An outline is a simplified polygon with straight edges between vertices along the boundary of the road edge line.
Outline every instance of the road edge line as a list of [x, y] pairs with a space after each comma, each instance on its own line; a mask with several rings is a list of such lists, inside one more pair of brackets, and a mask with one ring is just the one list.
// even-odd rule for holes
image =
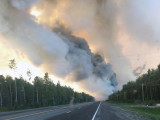
[[99, 109], [101, 104], [101, 102], [100, 102], [98, 107], [92, 119], [93, 120], [94, 120]]

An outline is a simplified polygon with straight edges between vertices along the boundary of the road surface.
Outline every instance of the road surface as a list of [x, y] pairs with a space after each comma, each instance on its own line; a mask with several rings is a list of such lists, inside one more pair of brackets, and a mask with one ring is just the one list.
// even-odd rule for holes
[[15, 112], [12, 112], [0, 113], [0, 120], [149, 120], [144, 118], [136, 114], [131, 113], [123, 110], [118, 106], [106, 103], [107, 102], [89, 102], [91, 103], [86, 103], [74, 105], [72, 106], [68, 105], [62, 106], [48, 107], [44, 108], [27, 110]]

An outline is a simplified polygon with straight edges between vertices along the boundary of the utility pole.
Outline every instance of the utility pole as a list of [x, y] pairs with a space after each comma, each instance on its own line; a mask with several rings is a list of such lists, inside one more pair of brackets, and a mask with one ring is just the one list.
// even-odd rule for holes
[[0, 103], [1, 109], [3, 104], [2, 93], [2, 83], [0, 83], [1, 87], [0, 88]]
[[52, 100], [53, 98], [53, 107], [55, 105], [54, 96], [53, 96]]
[[144, 84], [142, 82], [142, 99], [144, 103], [144, 88], [143, 90]]
[[126, 92], [124, 92], [124, 100], [126, 100]]
[[37, 97], [37, 104], [39, 104], [39, 96], [38, 87], [36, 85]]
[[152, 102], [152, 90], [150, 85], [150, 96]]

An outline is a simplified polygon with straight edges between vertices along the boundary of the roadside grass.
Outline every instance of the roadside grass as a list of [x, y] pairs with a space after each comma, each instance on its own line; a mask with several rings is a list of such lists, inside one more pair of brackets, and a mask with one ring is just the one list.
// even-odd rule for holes
[[20, 108], [16, 108], [12, 107], [14, 108], [0, 108], [0, 112], [8, 112], [13, 111], [24, 110], [38, 108], [36, 107], [30, 107]]
[[148, 108], [148, 111], [147, 108], [141, 107], [121, 107], [121, 108], [131, 112], [134, 112], [143, 116], [147, 118], [149, 118], [153, 120], [160, 120], [160, 108]]
[[138, 105], [135, 103], [125, 102], [115, 101], [105, 101], [108, 103], [119, 105]]

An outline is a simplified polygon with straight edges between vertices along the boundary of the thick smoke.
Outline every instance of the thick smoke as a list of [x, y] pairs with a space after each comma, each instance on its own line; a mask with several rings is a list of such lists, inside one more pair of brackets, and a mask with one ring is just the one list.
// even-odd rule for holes
[[[106, 64], [106, 63], [100, 54], [93, 54], [90, 49], [87, 43], [84, 39], [73, 36], [68, 30], [65, 30], [65, 29], [62, 25], [56, 24], [53, 30], [69, 47], [68, 53], [66, 55], [66, 61], [68, 61], [72, 67], [71, 77], [70, 75], [68, 75], [68, 79], [70, 79], [74, 81], [76, 80], [79, 82], [83, 81], [84, 79], [83, 83], [87, 84], [87, 86], [86, 86], [92, 93], [92, 91], [100, 93], [99, 94], [98, 98], [104, 99], [104, 96], [108, 96], [110, 94], [115, 91], [114, 87], [117, 86], [117, 82], [116, 75], [112, 70], [112, 68], [111, 64]], [[94, 91], [95, 87], [94, 89], [95, 85], [99, 90]], [[87, 81], [91, 84], [88, 84], [85, 81]], [[97, 84], [94, 84], [95, 81], [97, 81]]]
[[[40, 22], [41, 23], [49, 25], [52, 29], [52, 27], [55, 23], [57, 20], [69, 26], [73, 32], [76, 36], [81, 36], [85, 37], [88, 42], [91, 46], [94, 52], [97, 52], [105, 55], [103, 56], [111, 63], [112, 63], [114, 71], [116, 71], [119, 82], [119, 88], [121, 88], [122, 84], [126, 83], [126, 82], [131, 80], [135, 80], [135, 77], [132, 70], [130, 63], [128, 60], [123, 54], [121, 43], [119, 43], [119, 33], [121, 30], [121, 28], [119, 24], [121, 24], [121, 19], [120, 15], [122, 15], [121, 12], [120, 6], [122, 3], [121, 1], [113, 0], [86, 0], [85, 2], [81, 0], [75, 0], [77, 1], [69, 0], [46, 0], [48, 1], [43, 1], [39, 4], [33, 7], [35, 8], [33, 9], [42, 11], [41, 15], [38, 18]], [[87, 35], [83, 34], [87, 31]], [[60, 14], [57, 14], [57, 10], [58, 12]], [[49, 12], [50, 10], [50, 14], [48, 14]]]
[[97, 54], [93, 54], [90, 49], [87, 43], [84, 39], [73, 36], [69, 31], [65, 30], [65, 28], [64, 27], [60, 25], [56, 25], [56, 27], [52, 30], [59, 35], [69, 47], [69, 50], [66, 56], [66, 60], [73, 64], [75, 64], [73, 70], [74, 73], [75, 71], [75, 80], [80, 80], [87, 79], [91, 76], [89, 75], [94, 75], [97, 77], [105, 80], [106, 79], [110, 80], [113, 82], [111, 83], [114, 87], [115, 86], [117, 85], [116, 76], [114, 72], [112, 71], [111, 66], [110, 64], [106, 64], [106, 63], [102, 57], [101, 55]]
[[28, 1], [22, 0], [10, 0], [13, 7], [15, 7], [20, 10], [27, 10], [28, 9], [33, 5], [41, 1], [42, 0], [26, 0]]
[[36, 0], [32, 1], [20, 0], [0, 0], [0, 24], [1, 22], [0, 29], [0, 36], [4, 36], [5, 40], [14, 46], [23, 51], [34, 64], [41, 67], [46, 71], [48, 71], [53, 74], [60, 77], [72, 82], [76, 80], [77, 84], [81, 85], [81, 87], [99, 99], [106, 99], [108, 95], [109, 95], [115, 91], [115, 86], [117, 85], [116, 74], [112, 70], [111, 64], [106, 64], [105, 60], [103, 59], [101, 55], [92, 53], [87, 43], [84, 39], [73, 36], [71, 31], [70, 33], [68, 29], [66, 29], [61, 25], [57, 23], [54, 25], [53, 30], [45, 26], [40, 25], [36, 23], [36, 19], [27, 13], [28, 9], [35, 3], [40, 2]]
[[[41, 15], [37, 17], [40, 23], [48, 25], [52, 28], [56, 21], [60, 21], [66, 25], [72, 30], [74, 35], [78, 36], [85, 37], [87, 41], [91, 47], [92, 51], [97, 52], [103, 54], [106, 59], [112, 64], [114, 70], [117, 74], [119, 84], [119, 88], [121, 88], [122, 84], [129, 82], [127, 81], [135, 80], [136, 78], [135, 74], [133, 74], [133, 70], [138, 66], [141, 66], [144, 62], [148, 61], [152, 61], [155, 66], [155, 63], [155, 62], [148, 57], [143, 54], [144, 53], [150, 52], [150, 48], [152, 48], [159, 43], [160, 34], [159, 33], [159, 26], [160, 22], [159, 18], [156, 14], [156, 11], [159, 11], [159, 1], [155, 0], [149, 1], [151, 0], [141, 0], [143, 1], [135, 0], [76, 0], [45, 0], [34, 6], [33, 9], [41, 11]], [[141, 50], [142, 57], [141, 55], [142, 59], [135, 65], [136, 61], [132, 57], [128, 57], [126, 53], [131, 54], [133, 53], [136, 57]], [[158, 57], [156, 63], [160, 63], [159, 62]], [[142, 47], [138, 47], [141, 43]]]
[[[116, 81], [116, 77], [118, 78], [119, 88], [128, 81], [135, 80], [136, 76], [132, 71], [138, 66], [142, 66], [143, 63], [151, 63], [156, 66], [159, 62], [159, 57], [156, 56], [156, 59], [146, 55], [146, 53], [154, 53], [159, 45], [159, 29], [160, 21], [158, 16], [155, 11], [159, 11], [159, 1], [155, 0], [152, 0], [152, 5], [150, 0], [141, 0], [143, 1], [135, 0], [134, 1], [128, 0], [54, 0], [0, 0], [0, 31], [4, 38], [13, 45], [17, 45], [18, 48], [25, 52], [33, 63], [45, 69], [45, 71], [49, 71], [55, 75], [60, 76], [66, 80], [71, 81], [77, 80], [75, 82], [88, 91], [93, 94], [99, 94], [99, 98], [104, 99], [100, 96], [107, 96], [115, 90]], [[133, 57], [129, 57], [127, 54], [133, 53], [133, 56], [140, 56], [141, 59], [137, 61]], [[38, 10], [39, 14], [34, 17], [27, 13]], [[58, 21], [66, 27], [62, 27], [61, 24], [57, 24]], [[107, 61], [112, 64], [112, 66], [105, 63]], [[153, 65], [149, 64], [147, 66], [153, 67]], [[100, 53], [98, 54], [92, 54], [94, 53]], [[112, 67], [115, 72], [112, 71]], [[70, 33], [68, 28], [70, 28]]]

